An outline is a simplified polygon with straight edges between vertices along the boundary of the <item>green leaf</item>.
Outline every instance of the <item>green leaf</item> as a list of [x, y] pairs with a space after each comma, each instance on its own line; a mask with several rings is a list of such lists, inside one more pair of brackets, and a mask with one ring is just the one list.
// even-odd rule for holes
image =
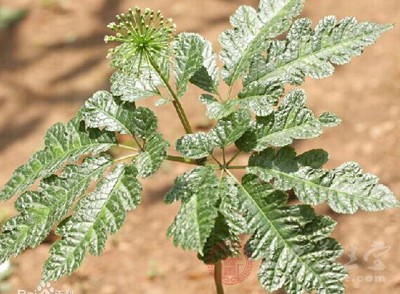
[[223, 216], [231, 234], [234, 236], [238, 236], [245, 233], [247, 230], [247, 223], [243, 215], [239, 199], [239, 190], [237, 186], [235, 181], [230, 177], [223, 177], [220, 182], [219, 189], [219, 194], [221, 198], [221, 202], [219, 208], [220, 213]]
[[355, 213], [359, 209], [367, 211], [379, 211], [388, 208], [399, 207], [399, 202], [387, 186], [379, 183], [379, 179], [375, 176], [370, 174], [364, 174], [359, 166], [355, 163], [346, 163], [330, 171], [319, 168], [326, 161], [327, 153], [318, 149], [296, 157], [296, 151], [290, 147], [284, 147], [277, 152], [271, 148], [251, 157], [249, 163], [248, 172], [256, 175], [265, 181], [269, 181], [273, 180], [274, 185], [277, 189], [286, 190], [293, 189], [296, 195], [302, 202], [313, 205], [319, 204], [326, 201], [335, 212], [349, 214]]
[[137, 172], [132, 166], [119, 165], [97, 185], [96, 190], [80, 201], [76, 210], [71, 218], [59, 229], [62, 239], [54, 244], [50, 251], [50, 256], [45, 264], [43, 276], [43, 281], [55, 280], [66, 274], [70, 274], [79, 267], [87, 251], [94, 255], [99, 255], [104, 249], [108, 235], [117, 232], [120, 228], [125, 220], [126, 212], [137, 207], [140, 201], [141, 186], [136, 178]]
[[238, 95], [239, 103], [242, 107], [250, 110], [258, 116], [266, 116], [273, 112], [274, 108], [273, 107], [277, 105], [280, 97], [284, 94], [284, 90], [280, 83], [276, 83], [274, 84], [270, 84], [265, 86], [251, 87], [241, 90]]
[[[180, 187], [174, 187], [172, 191], [166, 196], [167, 202], [182, 199], [182, 204], [180, 210], [173, 223], [168, 230], [168, 237], [173, 237], [175, 247], [179, 245], [184, 249], [197, 250], [203, 257], [203, 248], [213, 229], [218, 215], [218, 205], [219, 196], [217, 192], [219, 182], [211, 165], [203, 167], [199, 167], [180, 177], [178, 181]], [[184, 190], [180, 189], [185, 186]]]
[[217, 65], [216, 56], [213, 51], [212, 46], [210, 42], [205, 40], [203, 52], [203, 66], [197, 71], [195, 73], [190, 79], [191, 83], [208, 92], [218, 94], [219, 78], [219, 70]]
[[144, 146], [144, 150], [140, 153], [136, 159], [136, 166], [138, 170], [138, 177], [147, 177], [155, 173], [160, 167], [167, 155], [167, 148], [169, 147], [169, 143], [165, 140], [161, 134], [153, 134], [146, 139]]
[[360, 55], [366, 46], [371, 45], [380, 37], [382, 33], [393, 27], [390, 25], [383, 25], [365, 22], [358, 23], [355, 18], [349, 17], [338, 21], [332, 16], [328, 16], [320, 21], [315, 30], [311, 30], [311, 21], [308, 19], [299, 19], [292, 26], [285, 41], [274, 41], [269, 47], [267, 51], [267, 59], [263, 62], [258, 62], [257, 67], [245, 80], [245, 87], [257, 87], [260, 85], [266, 85], [278, 81], [295, 85], [299, 85], [303, 83], [306, 76], [318, 79], [324, 78], [332, 75], [334, 71], [334, 65], [341, 65], [349, 63], [352, 57]]
[[116, 99], [108, 91], [99, 91], [86, 101], [83, 110], [83, 114], [86, 125], [91, 128], [100, 128], [109, 131], [114, 131], [123, 134], [133, 134], [132, 129], [133, 111], [134, 109], [132, 104], [125, 103]]
[[59, 123], [52, 126], [47, 132], [45, 138], [45, 149], [37, 152], [33, 155], [27, 164], [23, 165], [16, 169], [11, 178], [6, 184], [4, 188], [0, 193], [0, 201], [9, 199], [15, 194], [23, 192], [31, 186], [38, 178], [44, 178], [49, 176], [61, 168], [64, 163], [77, 161], [83, 154], [91, 154], [96, 155], [102, 152], [109, 150], [112, 146], [117, 145], [114, 134], [102, 132], [95, 130], [81, 130], [81, 115], [79, 114], [66, 125]]
[[221, 103], [211, 95], [207, 94], [203, 94], [202, 96], [201, 94], [200, 100], [206, 107], [207, 111], [207, 115], [210, 119], [214, 119], [218, 120], [228, 116], [234, 112], [237, 108], [239, 101], [237, 100], [228, 100]]
[[210, 137], [207, 133], [200, 132], [195, 134], [188, 134], [177, 140], [176, 146], [176, 150], [182, 154], [185, 157], [193, 159], [200, 159], [206, 157], [211, 154], [214, 147], [215, 147]]
[[20, 196], [15, 203], [15, 208], [21, 213], [7, 221], [3, 226], [3, 232], [0, 236], [0, 242], [2, 245], [0, 249], [0, 264], [12, 256], [16, 256], [28, 247], [34, 248], [40, 244], [46, 237], [54, 224], [60, 222], [63, 217], [68, 213], [76, 199], [83, 195], [92, 181], [96, 181], [111, 164], [112, 160], [107, 156], [102, 156], [97, 158], [88, 158], [80, 165], [67, 165], [60, 177], [53, 175], [44, 179], [40, 182], [38, 192], [29, 191]]
[[150, 108], [144, 107], [139, 107], [133, 111], [132, 118], [132, 124], [133, 130], [132, 128], [133, 134], [134, 134], [139, 137], [145, 139], [149, 137], [157, 131], [158, 127], [158, 122], [157, 118], [154, 113]]
[[[174, 185], [165, 197], [164, 203], [170, 204], [175, 201], [182, 200], [182, 217], [177, 217], [175, 223], [170, 227], [171, 234], [176, 234], [179, 239], [178, 244], [187, 237], [188, 241], [182, 241], [186, 247], [192, 249], [199, 250], [198, 258], [208, 264], [215, 262], [238, 254], [241, 247], [239, 235], [245, 232], [246, 223], [240, 211], [239, 202], [237, 198], [238, 190], [233, 179], [225, 177], [219, 180], [217, 185], [214, 171], [209, 166], [197, 168], [178, 177], [175, 181]], [[214, 204], [210, 209], [209, 221], [198, 221], [201, 227], [198, 232], [206, 231], [208, 232], [200, 237], [195, 237], [196, 241], [194, 247], [190, 240], [193, 239], [192, 230], [185, 231], [182, 227], [183, 223], [190, 222], [197, 222], [197, 220], [189, 219], [191, 212], [186, 212], [186, 205], [194, 205], [189, 200], [205, 202], [207, 198], [206, 193], [212, 193], [212, 199], [209, 200]], [[207, 181], [211, 182], [213, 186], [204, 186]], [[215, 224], [212, 226], [213, 221], [215, 216]], [[197, 199], [192, 199], [192, 197], [200, 197]], [[212, 228], [209, 234], [209, 226]], [[208, 235], [205, 242], [204, 239], [208, 233]], [[183, 216], [184, 220], [180, 220]], [[211, 203], [206, 204], [211, 206]]]
[[251, 151], [249, 150], [261, 151], [271, 146], [280, 147], [292, 144], [294, 139], [309, 139], [317, 137], [323, 133], [323, 129], [327, 127], [332, 127], [340, 124], [341, 120], [331, 113], [324, 113], [319, 118], [315, 118], [314, 114], [306, 106], [306, 96], [303, 90], [296, 90], [289, 93], [284, 99], [278, 109], [266, 117], [258, 117], [256, 123], [254, 123], [248, 132], [237, 142], [237, 146], [244, 151]]
[[275, 84], [267, 87], [254, 89], [250, 91], [241, 91], [238, 96], [238, 99], [233, 99], [227, 100], [221, 103], [211, 95], [205, 94], [201, 95], [200, 100], [206, 107], [207, 111], [207, 116], [211, 119], [216, 119], [218, 120], [228, 116], [234, 112], [239, 108], [243, 108], [251, 111], [258, 116], [267, 116], [273, 111], [273, 107], [278, 103], [278, 99], [282, 96], [284, 91], [279, 83], [276, 88]]
[[121, 97], [121, 101], [135, 102], [149, 97], [161, 95], [157, 87], [158, 86], [162, 85], [162, 82], [156, 73], [148, 68], [143, 71], [138, 73], [128, 73], [121, 71], [117, 71], [112, 75], [111, 80], [111, 93], [115, 96]]
[[182, 33], [177, 36], [176, 40], [172, 44], [172, 49], [174, 53], [175, 57], [174, 70], [177, 87], [177, 96], [180, 97], [185, 93], [187, 89], [187, 85], [190, 79], [194, 76], [196, 72], [203, 67], [204, 60], [203, 57], [203, 52], [205, 49], [206, 43], [205, 39], [201, 36], [197, 34], [193, 33]]
[[240, 138], [246, 131], [250, 126], [250, 121], [251, 117], [249, 111], [243, 109], [239, 109], [239, 110], [228, 116], [220, 120], [216, 126], [212, 129], [210, 135], [215, 144], [220, 147], [223, 148], [231, 144]]
[[198, 254], [198, 258], [206, 264], [214, 264], [219, 261], [231, 257], [239, 255], [241, 247], [240, 237], [232, 234], [226, 221], [222, 215], [219, 213], [215, 221], [214, 227], [209, 236], [204, 246], [203, 251], [203, 255]]
[[240, 198], [243, 212], [249, 227], [249, 231], [252, 235], [246, 245], [246, 254], [253, 259], [262, 258], [262, 263], [260, 268], [259, 277], [261, 285], [271, 292], [284, 287], [288, 294], [296, 294], [316, 290], [316, 293], [344, 293], [342, 281], [347, 276], [344, 267], [333, 261], [342, 254], [342, 247], [334, 240], [328, 237], [334, 226], [334, 221], [327, 217], [321, 218], [316, 217], [311, 207], [303, 205], [296, 205], [286, 206], [288, 197], [286, 193], [274, 190], [270, 184], [261, 182], [255, 176], [247, 175], [242, 179]]
[[243, 109], [239, 109], [239, 110], [220, 120], [216, 126], [212, 129], [210, 133], [205, 133], [201, 132], [194, 134], [189, 134], [184, 136], [177, 141], [176, 150], [182, 154], [185, 157], [193, 159], [200, 159], [206, 157], [211, 154], [214, 148], [217, 147], [225, 148], [241, 137], [249, 127], [251, 117], [249, 112]]
[[222, 47], [221, 58], [224, 63], [224, 67], [222, 73], [223, 78], [228, 85], [232, 85], [248, 68], [253, 57], [265, 50], [267, 44], [266, 40], [273, 38], [286, 31], [289, 27], [292, 19], [300, 13], [302, 9], [304, 0], [261, 0], [258, 12], [253, 7], [245, 6], [241, 6], [231, 18], [230, 21], [234, 29], [225, 31], [219, 38]]
[[87, 100], [83, 109], [83, 115], [87, 126], [94, 128], [98, 128], [117, 132], [121, 134], [128, 134], [145, 138], [156, 132], [157, 128], [158, 128], [157, 119], [153, 111], [148, 108], [140, 107], [136, 109], [130, 104], [122, 101], [105, 91], [99, 91], [91, 98]]

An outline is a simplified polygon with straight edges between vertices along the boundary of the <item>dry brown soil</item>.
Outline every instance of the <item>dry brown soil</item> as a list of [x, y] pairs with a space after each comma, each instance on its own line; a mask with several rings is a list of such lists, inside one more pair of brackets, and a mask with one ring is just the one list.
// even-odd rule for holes
[[[178, 31], [193, 31], [201, 33], [219, 47], [217, 40], [219, 33], [229, 26], [228, 18], [239, 4], [255, 5], [256, 1], [234, 0], [204, 0], [200, 1], [178, 0], [143, 1], [113, 0], [79, 0], [59, 1], [63, 5], [46, 7], [38, 0], [0, 0], [0, 4], [12, 7], [29, 7], [29, 13], [25, 19], [9, 30], [0, 32], [0, 185], [4, 184], [16, 167], [25, 162], [34, 151], [42, 147], [42, 137], [47, 128], [57, 121], [66, 122], [93, 91], [109, 88], [108, 79], [111, 71], [105, 58], [107, 47], [103, 42], [103, 37], [107, 32], [105, 26], [117, 14], [134, 5], [147, 6], [162, 10], [178, 24]], [[301, 151], [313, 148], [323, 148], [330, 152], [331, 160], [327, 167], [333, 167], [349, 160], [360, 162], [366, 172], [378, 174], [383, 182], [400, 195], [399, 157], [400, 129], [400, 28], [396, 28], [385, 35], [376, 45], [367, 49], [362, 57], [355, 58], [351, 64], [338, 68], [335, 76], [321, 81], [308, 80], [304, 86], [308, 94], [308, 104], [318, 113], [333, 111], [343, 119], [343, 124], [336, 129], [328, 130], [321, 138], [296, 144]], [[73, 290], [75, 294], [147, 293], [151, 294], [174, 293], [214, 293], [213, 282], [206, 266], [196, 259], [196, 254], [174, 248], [171, 241], [166, 239], [165, 232], [178, 209], [178, 205], [166, 206], [162, 203], [162, 196], [171, 186], [174, 176], [187, 170], [186, 166], [166, 163], [155, 179], [146, 180], [143, 204], [137, 211], [130, 214], [121, 232], [111, 238], [102, 257], [88, 257], [76, 273], [53, 284], [56, 289]], [[324, 206], [318, 206], [318, 212], [329, 214], [339, 222], [335, 234], [347, 250], [341, 261], [347, 263], [352, 247], [356, 261], [351, 264], [350, 277], [346, 284], [348, 294], [384, 294], [400, 293], [399, 211], [393, 210], [377, 213], [358, 213], [352, 216], [335, 215]], [[316, 21], [323, 16], [332, 14], [338, 17], [353, 15], [359, 19], [387, 23], [400, 23], [400, 0], [308, 0], [304, 14]], [[49, 245], [45, 244], [14, 259], [14, 273], [11, 279], [15, 294], [17, 289], [33, 290], [40, 278], [42, 264], [47, 256]], [[161, 128], [172, 141], [183, 133], [171, 107], [160, 108]], [[193, 89], [184, 100], [184, 105], [195, 125], [204, 125], [203, 107], [198, 103], [199, 90]], [[250, 277], [237, 285], [226, 287], [226, 293], [267, 293], [257, 285], [256, 263]], [[11, 201], [2, 206], [1, 213], [13, 213]], [[385, 268], [380, 272], [369, 268], [380, 260]], [[381, 245], [387, 248], [386, 253], [384, 249], [371, 251], [372, 247]]]

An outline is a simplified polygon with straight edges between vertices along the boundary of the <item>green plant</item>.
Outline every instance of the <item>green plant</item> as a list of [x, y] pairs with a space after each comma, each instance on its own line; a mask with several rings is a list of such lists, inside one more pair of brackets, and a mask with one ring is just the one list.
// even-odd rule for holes
[[[66, 125], [59, 123], [50, 128], [45, 137], [45, 148], [34, 155], [27, 164], [18, 168], [0, 194], [0, 200], [7, 200], [16, 194], [23, 193], [14, 204], [19, 214], [6, 222], [0, 240], [0, 263], [30, 247], [34, 248], [42, 242], [54, 224], [61, 239], [52, 246], [49, 258], [44, 266], [43, 281], [55, 280], [77, 270], [87, 252], [97, 255], [103, 251], [108, 235], [114, 233], [122, 226], [127, 212], [136, 208], [140, 204], [141, 185], [138, 179], [152, 176], [165, 160], [197, 166], [192, 170], [178, 177], [165, 198], [166, 204], [181, 200], [181, 209], [168, 231], [175, 245], [198, 252], [198, 257], [206, 263], [215, 265], [217, 292], [223, 293], [220, 277], [221, 260], [239, 253], [242, 234], [251, 235], [244, 250], [249, 258], [262, 260], [259, 276], [261, 285], [270, 291], [284, 287], [288, 293], [316, 292], [321, 293], [344, 293], [342, 281], [346, 275], [345, 268], [334, 260], [343, 252], [341, 246], [329, 236], [336, 224], [328, 216], [316, 216], [311, 206], [325, 202], [337, 213], [353, 214], [358, 210], [376, 211], [399, 206], [399, 202], [387, 187], [379, 183], [377, 177], [364, 173], [356, 163], [346, 163], [332, 170], [322, 168], [328, 159], [327, 151], [316, 149], [298, 155], [290, 145], [294, 140], [314, 138], [322, 134], [324, 128], [337, 126], [341, 121], [332, 113], [324, 113], [317, 117], [306, 106], [305, 92], [297, 89], [285, 94], [285, 85], [301, 86], [306, 76], [319, 79], [333, 75], [335, 65], [346, 64], [393, 26], [358, 22], [352, 17], [338, 20], [331, 16], [322, 19], [314, 30], [309, 19], [294, 19], [302, 10], [304, 0], [261, 0], [259, 10], [243, 5], [230, 19], [234, 29], [225, 31], [220, 38], [223, 81], [230, 87], [226, 96], [219, 92], [220, 72], [210, 43], [198, 34], [182, 33], [174, 37], [175, 24], [160, 13], [137, 8], [117, 17], [117, 22], [108, 26], [116, 35], [106, 37], [106, 41], [119, 43], [108, 55], [116, 70], [111, 79], [111, 90], [96, 92]], [[186, 133], [176, 143], [176, 149], [182, 156], [168, 155], [169, 144], [157, 130], [157, 118], [151, 109], [137, 106], [140, 100], [154, 96], [159, 97], [156, 106], [172, 103]], [[186, 93], [190, 82], [207, 92], [200, 97], [207, 110], [208, 118], [218, 121], [209, 132], [194, 133], [180, 101]], [[232, 165], [239, 155], [249, 155], [248, 166]], [[287, 205], [290, 189], [304, 205]], [[119, 135], [129, 136], [135, 144], [122, 144]], [[226, 156], [226, 148], [236, 148], [236, 153], [231, 159]], [[241, 79], [243, 88], [236, 94], [233, 86]], [[92, 181], [98, 182], [93, 192], [86, 194]], [[241, 180], [236, 174], [237, 170], [247, 171]], [[40, 178], [37, 191], [28, 190]], [[274, 39], [287, 31], [286, 40]], [[118, 157], [118, 150], [124, 150], [130, 154]], [[219, 149], [223, 155], [219, 159], [215, 152]]]

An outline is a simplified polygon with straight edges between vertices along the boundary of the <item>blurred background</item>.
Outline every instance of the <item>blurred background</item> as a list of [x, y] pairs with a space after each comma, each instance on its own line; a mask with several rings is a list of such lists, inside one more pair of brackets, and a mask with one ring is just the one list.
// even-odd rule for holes
[[[16, 167], [26, 162], [32, 153], [43, 146], [42, 138], [47, 128], [58, 121], [67, 122], [84, 101], [96, 90], [109, 88], [109, 77], [112, 72], [105, 57], [109, 45], [104, 44], [103, 39], [108, 32], [106, 26], [116, 15], [136, 5], [162, 10], [166, 16], [174, 19], [178, 27], [178, 32], [191, 31], [200, 33], [210, 40], [218, 52], [219, 46], [217, 39], [221, 31], [229, 27], [228, 18], [240, 4], [257, 5], [255, 0], [204, 0], [200, 1], [178, 0], [0, 0], [0, 187], [7, 181]], [[327, 168], [331, 168], [349, 160], [359, 162], [365, 171], [379, 175], [383, 183], [388, 185], [400, 196], [400, 102], [400, 28], [396, 27], [349, 65], [339, 67], [333, 77], [319, 81], [308, 79], [304, 86], [308, 95], [308, 105], [318, 114], [328, 110], [334, 112], [344, 120], [340, 127], [327, 130], [321, 138], [295, 144], [299, 152], [314, 148], [325, 148], [332, 156]], [[111, 238], [102, 257], [86, 257], [83, 266], [74, 274], [53, 284], [53, 288], [78, 294], [147, 293], [155, 294], [170, 293], [214, 293], [213, 280], [207, 267], [196, 259], [196, 254], [173, 247], [171, 240], [167, 240], [165, 232], [178, 209], [179, 205], [165, 206], [162, 202], [163, 195], [171, 186], [176, 175], [186, 171], [188, 167], [177, 164], [165, 163], [156, 178], [144, 181], [143, 203], [138, 210], [130, 214], [123, 229]], [[330, 215], [339, 222], [334, 234], [346, 249], [341, 261], [348, 265], [350, 276], [346, 282], [347, 294], [378, 293], [384, 294], [400, 293], [400, 247], [400, 212], [395, 210], [378, 213], [358, 213], [352, 216], [335, 215], [325, 205], [317, 206], [317, 212]], [[400, 0], [308, 0], [303, 15], [309, 17], [315, 22], [326, 15], [355, 16], [362, 21], [373, 21], [381, 23], [400, 23]], [[8, 271], [0, 275], [0, 293], [16, 293], [18, 289], [33, 291], [40, 279], [41, 269], [52, 240], [48, 239], [46, 243], [13, 259]], [[193, 87], [183, 102], [193, 124], [198, 130], [207, 124], [203, 107], [197, 100], [201, 92]], [[160, 127], [168, 139], [175, 140], [183, 131], [171, 107], [167, 106], [159, 109]], [[226, 293], [266, 293], [257, 283], [257, 262], [255, 262], [249, 277], [237, 285], [226, 286]], [[14, 214], [11, 200], [0, 208], [0, 222]], [[146, 105], [151, 106], [155, 101], [149, 100]]]

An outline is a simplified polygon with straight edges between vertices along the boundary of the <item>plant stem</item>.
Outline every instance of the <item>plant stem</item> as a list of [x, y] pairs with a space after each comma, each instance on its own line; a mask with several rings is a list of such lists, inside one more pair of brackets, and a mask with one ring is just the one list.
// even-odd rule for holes
[[245, 169], [248, 167], [246, 166], [227, 166], [226, 169]]
[[121, 144], [116, 145], [121, 148], [135, 151], [138, 151], [138, 149], [134, 147], [127, 145]]
[[177, 162], [183, 163], [186, 164], [198, 165], [198, 162], [196, 160], [188, 159], [183, 157], [168, 155], [166, 158], [166, 160]]
[[173, 99], [172, 103], [185, 130], [187, 134], [192, 134], [193, 132], [187, 117], [181, 103], [180, 102], [176, 94], [173, 90], [169, 83], [169, 82], [162, 73], [160, 69], [153, 59], [150, 55], [151, 54], [147, 54], [147, 57], [150, 64], [156, 72], [161, 79], [166, 88], [170, 95]]
[[215, 154], [210, 154], [213, 160], [221, 167], [223, 167], [223, 164], [213, 155]]
[[219, 261], [215, 264], [214, 271], [214, 279], [216, 287], [217, 293], [218, 294], [224, 294], [224, 291], [222, 281], [222, 265], [221, 261]]
[[226, 165], [228, 166], [240, 155], [242, 151], [241, 150], [237, 150], [239, 151], [228, 161]]
[[129, 154], [131, 155], [124, 156], [113, 160], [114, 163], [117, 162], [132, 158], [136, 157], [138, 154]]

